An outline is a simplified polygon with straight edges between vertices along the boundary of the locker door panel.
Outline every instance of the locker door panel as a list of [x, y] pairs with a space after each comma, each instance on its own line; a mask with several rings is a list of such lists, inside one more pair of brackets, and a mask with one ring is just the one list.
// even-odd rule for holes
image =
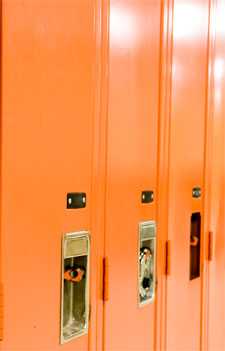
[[[193, 1], [174, 1], [173, 53], [172, 80], [170, 154], [169, 197], [168, 215], [169, 223], [168, 239], [171, 243], [171, 272], [167, 284], [167, 348], [172, 351], [179, 350], [200, 350], [200, 345], [201, 279], [200, 275], [201, 267], [200, 261], [196, 255], [196, 249], [200, 253], [201, 238], [202, 232], [200, 226], [202, 219], [202, 195], [198, 198], [193, 196], [193, 187], [203, 187], [204, 148], [206, 88], [208, 8], [208, 1], [202, 0], [197, 2]], [[198, 236], [195, 249], [195, 231], [199, 232]]]
[[[93, 109], [95, 88], [93, 79], [95, 66], [95, 2], [91, 0], [26, 0], [22, 1], [3, 1], [2, 82], [2, 189], [2, 253], [4, 292], [5, 296], [4, 339], [1, 350], [84, 350], [88, 350], [88, 336], [86, 335], [62, 346], [59, 346], [60, 328], [61, 250], [62, 234], [82, 230], [90, 230], [91, 176], [92, 172], [93, 128]], [[85, 192], [87, 196], [87, 203], [85, 208], [73, 210], [67, 208], [67, 196], [68, 192]]]
[[153, 349], [154, 341], [154, 320], [155, 306], [154, 302], [140, 307], [138, 300], [139, 293], [138, 278], [139, 252], [139, 225], [141, 221], [155, 220], [155, 201], [144, 205], [141, 201], [142, 191], [148, 190], [156, 192], [157, 135], [158, 93], [159, 58], [160, 12], [160, 3], [156, 1], [132, 1], [112, 0], [110, 6], [110, 43], [109, 100], [108, 143], [108, 173], [106, 203], [106, 255], [108, 259], [108, 282], [109, 299], [105, 304], [105, 350], [148, 350]]
[[225, 53], [225, 43], [224, 39], [225, 27], [224, 17], [225, 13], [225, 5], [224, 1], [220, 0], [213, 3], [212, 22], [215, 26], [216, 35], [212, 55], [212, 70], [213, 86], [209, 93], [211, 100], [210, 102], [212, 123], [211, 136], [213, 140], [212, 147], [212, 152], [210, 160], [211, 200], [209, 214], [209, 227], [212, 232], [213, 238], [213, 252], [212, 259], [209, 263], [209, 282], [209, 286], [207, 291], [209, 316], [207, 333], [209, 350], [221, 350], [225, 349], [225, 339], [224, 335], [225, 323], [225, 304], [224, 300], [225, 288], [225, 269], [224, 271], [225, 263], [225, 209], [224, 205], [225, 197], [225, 189], [224, 185], [225, 173], [225, 90], [225, 65], [224, 61]]

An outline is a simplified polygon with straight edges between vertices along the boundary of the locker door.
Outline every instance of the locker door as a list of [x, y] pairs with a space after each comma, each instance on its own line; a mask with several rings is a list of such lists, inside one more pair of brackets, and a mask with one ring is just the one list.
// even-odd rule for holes
[[[110, 45], [109, 90], [108, 152], [108, 171], [106, 205], [106, 246], [108, 291], [109, 295], [105, 305], [105, 350], [154, 350], [154, 331], [155, 301], [144, 303], [145, 295], [139, 307], [140, 289], [138, 271], [140, 274], [140, 257], [145, 246], [151, 247], [151, 240], [140, 246], [139, 235], [139, 223], [146, 221], [155, 221], [156, 211], [156, 199], [149, 203], [142, 203], [142, 192], [146, 190], [156, 192], [157, 136], [158, 96], [159, 56], [160, 14], [160, 2], [156, 0], [141, 1], [137, 0], [132, 1], [112, 0], [110, 4]], [[151, 252], [147, 249], [147, 254]]]
[[225, 291], [225, 234], [225, 208], [224, 204], [225, 200], [225, 141], [225, 60], [225, 42], [224, 38], [225, 28], [225, 4], [223, 0], [213, 1], [212, 22], [212, 31], [214, 23], [216, 32], [215, 40], [212, 52], [212, 80], [213, 84], [209, 93], [211, 112], [210, 118], [212, 122], [211, 130], [211, 138], [213, 138], [211, 154], [207, 155], [210, 167], [211, 177], [211, 189], [211, 204], [209, 214], [209, 224], [207, 229], [212, 231], [212, 256], [209, 265], [209, 285], [206, 292], [209, 303], [208, 309], [209, 313], [208, 328], [206, 335], [208, 343], [208, 348], [210, 351], [217, 350], [225, 350], [225, 339], [224, 335], [225, 325], [225, 303], [224, 299]]
[[[2, 205], [1, 224], [2, 246], [2, 280], [4, 284], [4, 339], [0, 346], [1, 350], [44, 350], [88, 350], [88, 334], [82, 335], [60, 346], [60, 338], [61, 280], [66, 281], [68, 286], [78, 286], [80, 280], [88, 279], [87, 265], [88, 244], [83, 245], [81, 241], [65, 249], [65, 264], [75, 262], [86, 266], [86, 272], [81, 268], [77, 279], [78, 270], [72, 266], [64, 272], [61, 257], [63, 235], [86, 230], [92, 239], [97, 240], [97, 235], [92, 229], [91, 215], [92, 193], [96, 191], [92, 187], [93, 123], [97, 90], [94, 79], [95, 75], [96, 48], [95, 41], [97, 2], [90, 0], [32, 0], [15, 1], [7, 0], [3, 2], [2, 29], [2, 180], [1, 201]], [[71, 192], [86, 193], [86, 198], [79, 209], [73, 209], [73, 200], [66, 195]], [[90, 243], [92, 267], [96, 265], [95, 254]], [[67, 275], [72, 275], [75, 280], [71, 282]], [[83, 310], [87, 312], [88, 299]], [[93, 334], [96, 326], [94, 321], [92, 325]], [[91, 287], [95, 286], [94, 278]], [[82, 307], [78, 313], [83, 313]]]
[[[170, 261], [171, 259], [170, 275], [167, 282], [167, 349], [172, 351], [179, 350], [200, 350], [200, 329], [201, 323], [200, 319], [201, 307], [201, 253], [203, 212], [202, 214], [203, 196], [204, 142], [205, 124], [207, 53], [208, 9], [208, 0], [180, 0], [174, 0], [174, 18], [172, 84], [170, 154], [169, 196], [168, 213], [169, 225], [168, 238], [171, 244]], [[201, 188], [201, 195], [197, 188]]]

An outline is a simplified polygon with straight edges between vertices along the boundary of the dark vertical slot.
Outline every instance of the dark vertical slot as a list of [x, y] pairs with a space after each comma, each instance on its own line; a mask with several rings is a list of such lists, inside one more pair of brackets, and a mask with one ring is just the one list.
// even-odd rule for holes
[[192, 214], [191, 219], [190, 241], [190, 280], [200, 277], [200, 258], [201, 230], [201, 216], [199, 212]]

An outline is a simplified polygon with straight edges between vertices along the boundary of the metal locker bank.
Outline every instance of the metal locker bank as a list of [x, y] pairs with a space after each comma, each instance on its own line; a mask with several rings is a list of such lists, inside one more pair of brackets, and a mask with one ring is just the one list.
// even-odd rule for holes
[[1, 0], [1, 30], [0, 195], [0, 351], [225, 351], [225, 346], [225, 60], [225, 0]]

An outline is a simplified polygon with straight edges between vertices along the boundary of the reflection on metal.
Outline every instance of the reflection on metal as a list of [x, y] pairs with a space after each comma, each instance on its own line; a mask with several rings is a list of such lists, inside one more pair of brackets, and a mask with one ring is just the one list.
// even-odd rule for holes
[[141, 306], [153, 302], [155, 295], [155, 283], [156, 279], [155, 274], [155, 269], [156, 247], [156, 225], [154, 221], [150, 221], [146, 222], [141, 222], [139, 225], [139, 242], [138, 275], [139, 305]]
[[76, 233], [69, 233], [64, 235], [62, 246], [62, 280], [61, 303], [61, 345], [79, 336], [86, 334], [88, 330], [89, 304], [89, 265], [90, 247], [89, 232], [78, 232]]

